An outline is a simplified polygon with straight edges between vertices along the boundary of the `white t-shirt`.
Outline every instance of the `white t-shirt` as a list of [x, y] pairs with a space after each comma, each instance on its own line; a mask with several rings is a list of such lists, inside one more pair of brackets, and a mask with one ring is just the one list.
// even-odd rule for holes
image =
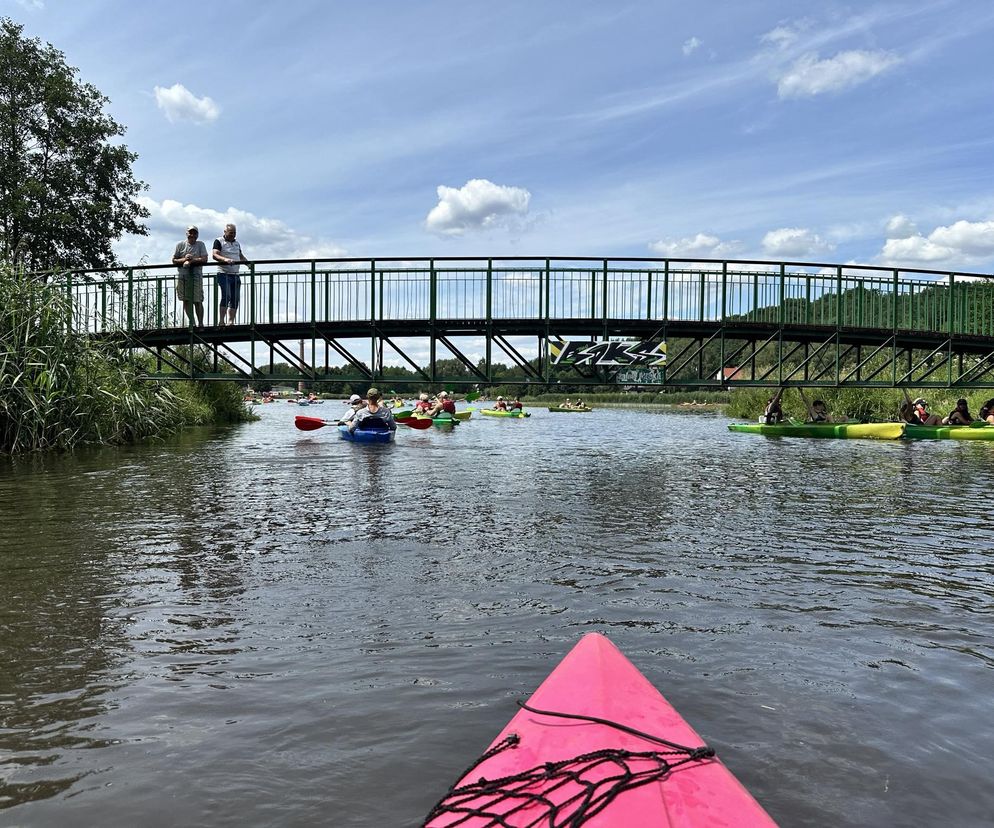
[[219, 273], [223, 273], [237, 275], [239, 271], [240, 263], [242, 256], [242, 249], [237, 239], [228, 242], [223, 237], [214, 241], [213, 246], [213, 250], [219, 250], [222, 256], [233, 260], [232, 264], [226, 264], [218, 263]]

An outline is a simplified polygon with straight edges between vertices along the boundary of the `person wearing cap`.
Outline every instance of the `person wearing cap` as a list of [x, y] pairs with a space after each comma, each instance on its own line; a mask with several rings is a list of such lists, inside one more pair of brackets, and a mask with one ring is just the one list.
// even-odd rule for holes
[[939, 425], [942, 421], [937, 415], [929, 413], [927, 409], [928, 404], [924, 398], [918, 398], [912, 401], [906, 389], [901, 388], [905, 398], [905, 402], [901, 407], [901, 416], [904, 421], [910, 424], [917, 425]]
[[443, 390], [438, 392], [435, 404], [425, 412], [428, 416], [435, 417], [442, 413], [446, 413], [453, 417], [456, 412], [455, 404], [449, 397], [448, 392]]
[[225, 225], [222, 237], [214, 240], [212, 255], [218, 266], [216, 281], [220, 291], [220, 301], [218, 322], [219, 326], [233, 325], [239, 304], [241, 283], [239, 272], [240, 264], [249, 262], [244, 256], [240, 244], [236, 239], [236, 226], [231, 223]]
[[353, 433], [357, 428], [388, 429], [394, 432], [398, 426], [390, 409], [382, 403], [382, 396], [377, 388], [373, 387], [368, 390], [366, 397], [366, 405], [358, 409], [348, 426], [349, 430]]
[[574, 406], [570, 398], [567, 398], [564, 403], [561, 403], [559, 407], [566, 409], [570, 409]]
[[357, 394], [352, 394], [347, 403], [351, 408], [338, 420], [338, 424], [343, 425], [348, 424], [355, 416], [358, 410], [362, 408], [364, 404], [362, 398]]
[[502, 396], [496, 397], [495, 410], [502, 411], [507, 411], [508, 407], [506, 402]]
[[186, 240], [177, 243], [171, 263], [177, 266], [176, 293], [177, 299], [183, 302], [184, 310], [190, 325], [194, 325], [194, 311], [196, 314], [196, 326], [202, 328], [204, 324], [203, 291], [203, 266], [208, 260], [206, 246], [199, 239], [199, 229], [191, 224], [187, 229]]

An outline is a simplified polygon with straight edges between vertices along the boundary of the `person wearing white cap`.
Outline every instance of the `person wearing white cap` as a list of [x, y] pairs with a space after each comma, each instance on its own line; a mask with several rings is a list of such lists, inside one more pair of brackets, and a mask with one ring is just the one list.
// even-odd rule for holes
[[194, 310], [196, 313], [196, 326], [202, 328], [204, 324], [203, 291], [203, 265], [208, 261], [206, 245], [199, 239], [199, 229], [191, 224], [187, 229], [186, 240], [177, 243], [173, 254], [172, 263], [177, 266], [176, 293], [177, 299], [183, 302], [184, 310], [190, 325], [194, 326]]
[[434, 418], [442, 413], [446, 413], [453, 417], [456, 412], [455, 404], [449, 397], [448, 392], [443, 390], [437, 393], [435, 404], [425, 413]]
[[342, 425], [347, 424], [352, 421], [356, 414], [364, 405], [363, 399], [357, 394], [352, 394], [349, 399], [347, 404], [351, 407], [338, 421], [338, 424]]
[[502, 411], [507, 411], [507, 404], [503, 397], [504, 396], [497, 396], [495, 404], [495, 410]]

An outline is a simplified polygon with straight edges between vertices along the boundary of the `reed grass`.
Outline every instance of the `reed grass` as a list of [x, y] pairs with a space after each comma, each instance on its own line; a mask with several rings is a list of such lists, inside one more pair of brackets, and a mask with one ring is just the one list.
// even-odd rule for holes
[[0, 454], [19, 454], [47, 450], [69, 450], [84, 443], [121, 444], [168, 433], [190, 422], [213, 422], [219, 410], [223, 419], [230, 419], [235, 397], [242, 409], [240, 388], [234, 383], [221, 383], [232, 388], [206, 391], [170, 388], [165, 384], [140, 380], [141, 360], [109, 343], [74, 332], [74, 308], [65, 291], [18, 270], [0, 267]]

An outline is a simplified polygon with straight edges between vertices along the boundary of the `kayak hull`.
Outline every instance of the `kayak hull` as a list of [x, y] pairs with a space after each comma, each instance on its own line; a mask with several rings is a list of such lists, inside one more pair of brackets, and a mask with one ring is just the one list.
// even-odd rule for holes
[[550, 413], [588, 413], [592, 411], [592, 409], [587, 407], [579, 408], [572, 408], [550, 407], [548, 409]]
[[973, 426], [969, 425], [935, 426], [912, 425], [907, 424], [904, 436], [909, 439], [942, 439], [965, 440], [994, 440], [994, 425], [989, 424]]
[[478, 412], [483, 416], [513, 418], [525, 418], [530, 417], [530, 413], [526, 412], [514, 412], [489, 409], [482, 409]]
[[[533, 694], [528, 703], [531, 708], [606, 719], [692, 748], [704, 745], [699, 735], [608, 639], [594, 632], [583, 637]], [[635, 828], [639, 826], [678, 826], [692, 828], [720, 826], [775, 826], [771, 818], [718, 758], [691, 759], [662, 777], [618, 792], [602, 809], [581, 823], [588, 828]], [[521, 739], [515, 748], [497, 752], [470, 770], [446, 799], [460, 795], [459, 786], [470, 785], [480, 779], [497, 780], [551, 763], [569, 760], [606, 749], [640, 752], [669, 750], [657, 742], [595, 722], [555, 717], [520, 709], [489, 747], [497, 747], [512, 733]], [[469, 828], [497, 825], [519, 826], [553, 824], [543, 818], [543, 804], [518, 796], [503, 802], [485, 801], [481, 795], [480, 801], [461, 800], [462, 812], [446, 812], [442, 800], [424, 824], [436, 828], [459, 825]], [[527, 794], [540, 794], [559, 805], [583, 791], [575, 781], [538, 777], [527, 787]], [[618, 774], [618, 765], [596, 766], [584, 772], [584, 779], [600, 781]], [[465, 811], [484, 807], [500, 815], [501, 822]], [[649, 759], [628, 759], [625, 764], [633, 771], [643, 771]]]
[[359, 443], [389, 443], [394, 441], [395, 431], [388, 429], [364, 429], [358, 428], [354, 431], [350, 431], [347, 425], [339, 425], [338, 427], [341, 438], [347, 441]]
[[772, 437], [788, 437], [862, 439], [898, 439], [905, 435], [905, 423], [817, 423], [791, 424], [787, 423], [770, 425], [754, 423], [729, 424], [728, 429], [733, 432], [760, 434]]

